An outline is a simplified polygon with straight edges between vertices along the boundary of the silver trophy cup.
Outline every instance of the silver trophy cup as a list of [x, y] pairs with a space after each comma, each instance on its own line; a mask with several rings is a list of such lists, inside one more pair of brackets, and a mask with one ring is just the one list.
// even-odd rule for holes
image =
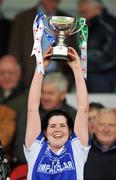
[[58, 16], [52, 16], [48, 18], [47, 19], [47, 23], [48, 21], [49, 30], [45, 25], [45, 29], [46, 29], [51, 32], [55, 35], [57, 39], [57, 43], [56, 44], [53, 48], [53, 50], [51, 60], [55, 61], [59, 60], [57, 61], [63, 61], [68, 60], [68, 47], [65, 43], [65, 40], [67, 36], [74, 34], [78, 32], [82, 29], [85, 24], [85, 21], [83, 21], [83, 24], [81, 28], [79, 29], [77, 29], [77, 22], [76, 18], [72, 17]]

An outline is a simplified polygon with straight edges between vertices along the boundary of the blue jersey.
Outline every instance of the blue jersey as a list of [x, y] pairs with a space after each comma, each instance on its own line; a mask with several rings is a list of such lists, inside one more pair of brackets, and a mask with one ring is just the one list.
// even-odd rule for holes
[[65, 180], [63, 179], [70, 180], [70, 179], [77, 180], [83, 180], [83, 170], [85, 162], [87, 158], [88, 150], [89, 152], [89, 147], [82, 146], [75, 134], [73, 133], [65, 144], [58, 152], [59, 153], [54, 153], [49, 146], [43, 135], [41, 133], [31, 147], [30, 149], [25, 149], [25, 153], [28, 163], [29, 170], [28, 173], [28, 180]]

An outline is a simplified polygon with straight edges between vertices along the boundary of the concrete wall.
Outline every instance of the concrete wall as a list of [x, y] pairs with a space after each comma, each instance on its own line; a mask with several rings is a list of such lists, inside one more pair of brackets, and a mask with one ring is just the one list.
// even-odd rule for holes
[[[31, 7], [37, 3], [39, 1], [37, 0], [4, 0], [3, 11], [6, 17], [7, 16], [9, 18], [13, 18], [15, 15], [17, 13], [24, 10], [25, 9]], [[76, 5], [78, 0], [62, 0], [62, 2], [60, 6], [60, 8], [65, 10], [66, 11], [71, 14], [75, 14], [77, 5]], [[115, 15], [116, 15], [116, 0], [103, 0], [104, 3], [107, 8], [108, 6], [109, 11]]]
[[[111, 108], [116, 108], [116, 94], [89, 94], [89, 102], [99, 102], [106, 106], [106, 107]], [[76, 108], [77, 107], [76, 100], [76, 94], [75, 93], [71, 93], [67, 95], [67, 100], [68, 104], [70, 104], [72, 106]]]

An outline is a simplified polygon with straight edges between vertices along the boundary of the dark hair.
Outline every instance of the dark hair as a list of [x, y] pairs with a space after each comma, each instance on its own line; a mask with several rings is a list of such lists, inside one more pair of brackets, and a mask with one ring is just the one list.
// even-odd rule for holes
[[74, 123], [72, 118], [67, 112], [60, 109], [55, 109], [50, 111], [43, 117], [45, 118], [43, 118], [41, 123], [42, 125], [42, 132], [47, 129], [49, 121], [50, 118], [54, 116], [59, 116], [60, 115], [64, 116], [67, 120], [67, 124], [70, 130], [71, 128], [73, 131], [74, 125]]
[[99, 110], [106, 107], [101, 103], [96, 102], [92, 102], [89, 104], [89, 108], [92, 109], [97, 109]]

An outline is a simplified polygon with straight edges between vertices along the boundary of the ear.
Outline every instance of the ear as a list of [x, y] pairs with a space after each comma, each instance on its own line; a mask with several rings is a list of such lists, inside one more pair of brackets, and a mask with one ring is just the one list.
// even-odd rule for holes
[[17, 67], [17, 77], [19, 81], [21, 78], [21, 69], [20, 68], [18, 69]]
[[46, 138], [47, 138], [47, 131], [46, 133], [45, 129], [43, 133]]
[[99, 3], [98, 5], [97, 3], [96, 8], [97, 15], [101, 14], [101, 12], [103, 8]]
[[62, 102], [66, 97], [66, 92], [61, 92], [60, 99]]

